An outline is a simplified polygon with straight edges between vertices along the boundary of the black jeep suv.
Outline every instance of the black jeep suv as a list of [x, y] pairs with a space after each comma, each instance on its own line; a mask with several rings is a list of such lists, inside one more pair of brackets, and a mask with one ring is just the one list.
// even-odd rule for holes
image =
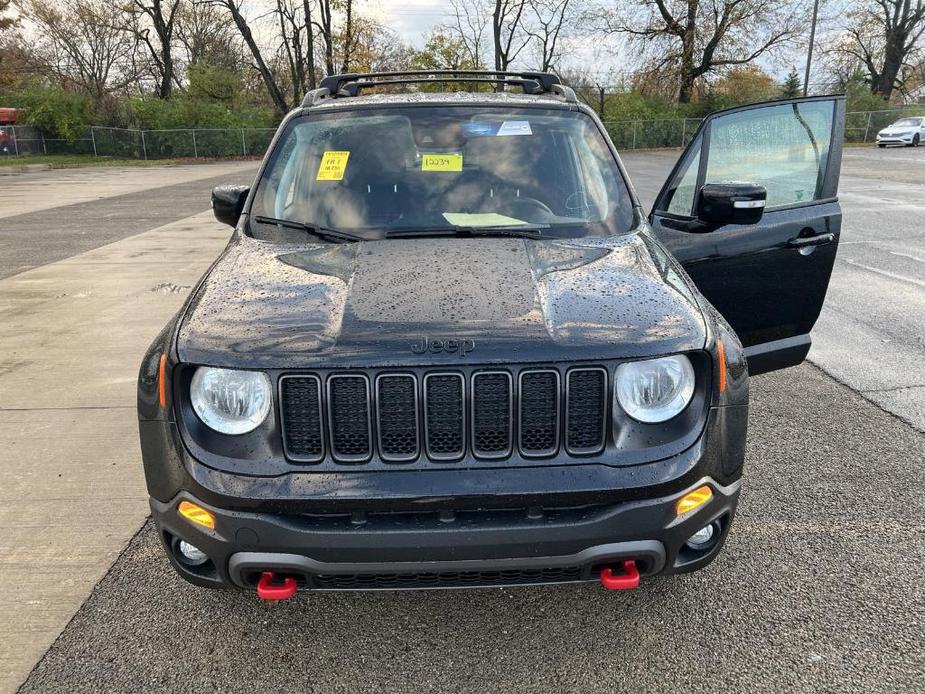
[[[371, 589], [514, 585], [598, 580], [609, 588], [633, 588], [642, 576], [694, 570], [714, 559], [730, 528], [740, 488], [747, 426], [748, 376], [802, 362], [825, 295], [842, 221], [837, 195], [844, 113], [842, 97], [805, 98], [753, 105], [713, 114], [702, 123], [646, 216], [602, 122], [552, 75], [537, 73], [380, 73], [331, 76], [282, 122], [252, 188], [222, 187], [212, 193], [215, 217], [235, 227], [230, 242], [144, 357], [139, 380], [140, 435], [152, 511], [168, 555], [178, 573], [198, 586], [255, 588], [262, 597], [281, 600], [299, 589]], [[491, 83], [496, 92], [438, 93], [395, 85], [439, 81]]]

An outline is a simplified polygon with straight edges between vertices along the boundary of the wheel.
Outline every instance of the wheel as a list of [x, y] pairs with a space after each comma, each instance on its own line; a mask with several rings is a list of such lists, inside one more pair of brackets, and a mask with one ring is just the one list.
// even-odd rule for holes
[[919, 134], [915, 134], [912, 141], [912, 146], [914, 147], [918, 147], [920, 143], [920, 138]]
[[879, 142], [877, 146], [880, 148], [884, 148], [887, 146], [884, 144], [880, 143]]

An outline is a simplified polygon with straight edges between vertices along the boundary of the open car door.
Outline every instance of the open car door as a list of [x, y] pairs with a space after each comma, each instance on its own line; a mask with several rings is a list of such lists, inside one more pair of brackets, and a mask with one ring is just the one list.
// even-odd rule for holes
[[784, 100], [736, 108], [708, 115], [679, 160], [657, 198], [650, 219], [655, 236], [677, 257], [701, 292], [733, 327], [746, 349], [751, 375], [795, 365], [805, 358], [811, 343], [809, 333], [821, 311], [835, 257], [841, 224], [841, 211], [837, 198], [845, 114], [844, 96]]

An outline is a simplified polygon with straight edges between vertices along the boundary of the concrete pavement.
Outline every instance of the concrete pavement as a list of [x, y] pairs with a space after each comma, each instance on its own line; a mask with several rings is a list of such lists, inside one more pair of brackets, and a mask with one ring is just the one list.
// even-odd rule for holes
[[99, 167], [62, 169], [21, 174], [3, 179], [0, 189], [0, 218], [20, 215], [37, 211], [119, 196], [142, 191], [219, 176], [235, 176], [244, 168], [256, 168], [257, 162], [223, 162], [219, 163], [171, 166]]
[[[102, 245], [188, 217], [209, 207], [211, 187], [227, 182], [232, 174], [237, 182], [250, 183], [257, 164], [239, 163], [231, 168], [224, 164], [212, 169], [207, 165], [177, 166], [175, 184], [157, 168], [153, 172], [141, 167], [121, 170], [121, 186], [111, 186], [112, 173], [106, 170], [84, 169], [85, 180], [59, 177], [59, 172], [49, 172], [47, 182], [34, 175], [16, 191], [5, 191], [8, 196], [14, 193], [25, 196], [26, 208], [39, 196], [45, 201], [59, 201], [60, 206], [17, 214], [10, 212], [19, 207], [8, 197], [0, 202], [0, 280], [37, 266], [66, 258]], [[150, 188], [137, 190], [147, 180]], [[97, 198], [85, 199], [95, 191], [99, 193]], [[113, 194], [121, 188], [129, 192]]]
[[[144, 350], [228, 238], [230, 230], [214, 221], [208, 210], [181, 221], [0, 280], [0, 456], [0, 620], [6, 631], [0, 643], [0, 692], [13, 691], [65, 625], [148, 514], [138, 448], [134, 402], [137, 369]], [[236, 170], [226, 168], [231, 181], [247, 179], [253, 164], [238, 165]], [[159, 200], [156, 190], [147, 192], [152, 205]], [[197, 204], [200, 211], [209, 208], [206, 196]], [[58, 209], [65, 219], [71, 206]], [[101, 175], [102, 186], [108, 185], [109, 176]], [[169, 206], [169, 196], [159, 202]]]

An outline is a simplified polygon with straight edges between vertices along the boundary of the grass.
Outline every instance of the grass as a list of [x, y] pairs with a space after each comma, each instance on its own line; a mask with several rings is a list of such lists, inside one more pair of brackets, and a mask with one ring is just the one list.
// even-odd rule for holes
[[162, 165], [176, 163], [177, 160], [148, 160], [126, 159], [107, 157], [94, 157], [90, 155], [78, 155], [64, 154], [62, 155], [33, 155], [17, 157], [13, 156], [7, 156], [0, 158], [0, 167], [13, 167], [37, 164], [48, 165], [52, 168], [66, 168], [92, 166], [131, 166]]
[[217, 161], [228, 161], [240, 159], [242, 157], [214, 158], [182, 158], [145, 160], [86, 155], [63, 154], [57, 155], [5, 156], [0, 158], [0, 168], [23, 166], [37, 164], [47, 165], [54, 169], [63, 168], [120, 166], [132, 166], [136, 167], [184, 164], [207, 163]]

